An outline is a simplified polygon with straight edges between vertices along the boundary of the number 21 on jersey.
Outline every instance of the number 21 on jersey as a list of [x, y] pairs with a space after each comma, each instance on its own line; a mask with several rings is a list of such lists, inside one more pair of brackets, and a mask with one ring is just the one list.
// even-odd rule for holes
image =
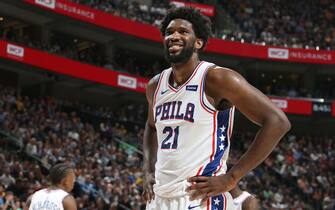
[[178, 145], [179, 127], [179, 126], [173, 129], [172, 127], [168, 126], [163, 129], [163, 134], [167, 134], [166, 138], [162, 141], [161, 149], [177, 149]]

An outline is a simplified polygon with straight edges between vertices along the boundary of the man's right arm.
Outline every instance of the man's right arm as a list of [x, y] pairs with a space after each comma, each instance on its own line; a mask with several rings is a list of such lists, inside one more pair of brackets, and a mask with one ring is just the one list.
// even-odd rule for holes
[[73, 196], [71, 195], [67, 195], [63, 200], [63, 206], [64, 210], [77, 210], [77, 207], [76, 202]]
[[153, 187], [154, 181], [154, 174], [157, 150], [157, 137], [155, 125], [153, 112], [154, 94], [158, 84], [159, 76], [158, 75], [151, 79], [147, 86], [146, 95], [148, 103], [148, 113], [147, 120], [145, 126], [143, 141], [143, 171], [144, 175], [143, 184], [143, 194], [146, 201], [151, 201], [154, 197]]

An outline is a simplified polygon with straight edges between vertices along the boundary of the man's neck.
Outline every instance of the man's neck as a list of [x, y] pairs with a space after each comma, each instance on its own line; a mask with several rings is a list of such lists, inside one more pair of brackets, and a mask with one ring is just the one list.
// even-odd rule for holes
[[185, 83], [192, 74], [195, 69], [200, 62], [198, 57], [195, 53], [187, 62], [179, 64], [171, 64], [172, 69], [173, 73], [171, 76], [171, 80], [172, 84], [176, 82], [177, 86], [181, 85], [181, 84]]
[[64, 189], [66, 188], [60, 185], [52, 185], [48, 187], [50, 190], [56, 190], [60, 189], [64, 191], [67, 191]]

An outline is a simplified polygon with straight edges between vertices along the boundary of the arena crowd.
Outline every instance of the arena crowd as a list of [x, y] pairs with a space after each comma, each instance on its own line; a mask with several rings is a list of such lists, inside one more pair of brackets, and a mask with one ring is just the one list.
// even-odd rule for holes
[[[18, 95], [13, 88], [1, 86], [0, 97], [0, 130], [14, 136], [24, 144], [23, 148], [16, 152], [9, 152], [1, 147], [0, 164], [0, 208], [7, 209], [10, 204], [13, 210], [19, 210], [29, 194], [47, 184], [45, 168], [58, 162], [70, 162], [76, 169], [76, 186], [73, 192], [77, 201], [79, 208], [84, 210], [97, 209], [101, 210], [110, 209], [144, 209], [145, 203], [141, 196], [142, 188], [141, 154], [130, 147], [114, 140], [118, 138], [132, 144], [140, 149], [143, 132], [145, 113], [145, 106], [130, 106], [118, 111], [61, 101], [51, 97], [39, 98]], [[335, 206], [335, 197], [334, 190], [330, 186], [334, 185], [335, 158], [334, 136], [298, 136], [291, 133], [284, 138], [266, 162], [254, 170], [240, 182], [240, 187], [255, 194], [261, 201], [263, 209], [318, 210], [332, 210]], [[234, 162], [247, 147], [252, 139], [253, 133], [247, 132], [234, 134], [232, 142], [230, 162]], [[137, 112], [137, 117], [127, 114]], [[38, 163], [30, 157], [40, 160]]]

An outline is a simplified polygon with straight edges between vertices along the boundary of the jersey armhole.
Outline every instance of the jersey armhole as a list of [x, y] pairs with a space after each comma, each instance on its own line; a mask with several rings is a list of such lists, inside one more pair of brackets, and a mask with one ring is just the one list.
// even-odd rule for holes
[[212, 65], [210, 65], [205, 69], [201, 78], [200, 97], [200, 102], [203, 109], [208, 112], [212, 114], [216, 111], [217, 111], [215, 107], [211, 104], [207, 98], [205, 91], [205, 84], [207, 73], [210, 67], [212, 67], [216, 65], [214, 64]]
[[229, 142], [230, 142], [233, 130], [234, 120], [235, 110], [235, 106], [232, 106], [229, 111], [229, 119], [228, 132], [228, 136], [227, 134], [228, 138]]
[[157, 86], [155, 90], [153, 99], [152, 100], [152, 106], [153, 108], [156, 102], [157, 93], [159, 92], [160, 87], [163, 76], [165, 72], [164, 70], [159, 76], [159, 78]]

